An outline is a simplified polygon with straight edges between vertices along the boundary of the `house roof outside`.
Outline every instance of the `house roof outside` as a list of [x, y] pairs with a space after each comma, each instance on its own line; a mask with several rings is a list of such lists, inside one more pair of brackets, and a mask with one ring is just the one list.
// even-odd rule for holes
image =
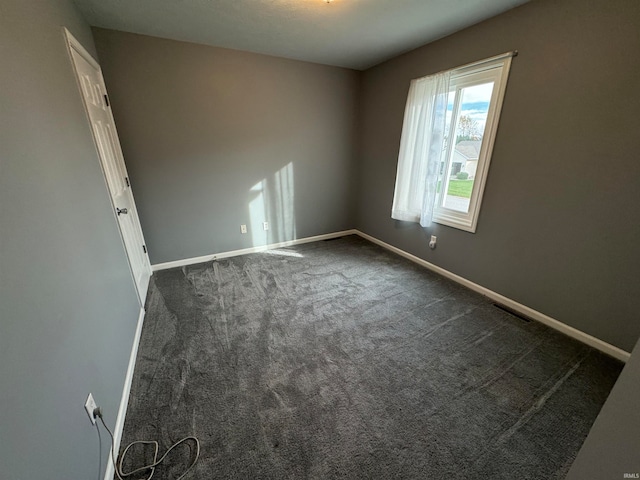
[[462, 141], [455, 146], [455, 151], [464, 157], [468, 161], [478, 160], [482, 142], [481, 140], [466, 140]]

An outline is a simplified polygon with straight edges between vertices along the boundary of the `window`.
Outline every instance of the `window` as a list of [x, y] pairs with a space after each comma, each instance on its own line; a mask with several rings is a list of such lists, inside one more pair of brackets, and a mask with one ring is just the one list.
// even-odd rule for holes
[[420, 221], [423, 226], [428, 226], [431, 221], [469, 231], [475, 232], [508, 74], [512, 53], [510, 53], [446, 72], [412, 81], [404, 120], [392, 217], [404, 220]]

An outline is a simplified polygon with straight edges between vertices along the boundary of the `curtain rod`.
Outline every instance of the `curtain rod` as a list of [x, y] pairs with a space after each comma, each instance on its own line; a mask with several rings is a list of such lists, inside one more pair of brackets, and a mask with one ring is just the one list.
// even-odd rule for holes
[[465, 64], [461, 66], [450, 69], [452, 71], [467, 69], [467, 68], [474, 67], [487, 63], [498, 60], [503, 58], [514, 57], [518, 55], [517, 49], [512, 51], [508, 52], [478, 61]]
[[466, 69], [479, 66], [483, 64], [495, 61], [501, 59], [511, 57], [516, 57], [518, 54], [518, 50], [513, 50], [505, 53], [481, 60], [469, 63], [456, 67], [450, 69], [442, 70], [438, 72], [430, 74], [418, 78], [424, 78], [440, 74], [446, 72], [455, 72]]

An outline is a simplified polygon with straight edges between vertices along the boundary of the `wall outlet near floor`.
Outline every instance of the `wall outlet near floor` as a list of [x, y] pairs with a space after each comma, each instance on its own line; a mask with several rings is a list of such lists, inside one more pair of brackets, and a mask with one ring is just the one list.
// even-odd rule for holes
[[247, 232], [247, 226], [244, 224], [243, 223], [240, 227], [241, 234], [246, 234]]
[[269, 226], [268, 222], [263, 222], [263, 230], [265, 231], [269, 230]]
[[85, 409], [87, 412], [91, 421], [94, 426], [96, 423], [96, 418], [94, 414], [94, 410], [98, 407], [97, 406], [93, 397], [91, 393], [90, 392], [85, 403]]
[[437, 238], [436, 236], [432, 235], [431, 236], [431, 240], [430, 238], [429, 246], [431, 249], [435, 249], [436, 248]]

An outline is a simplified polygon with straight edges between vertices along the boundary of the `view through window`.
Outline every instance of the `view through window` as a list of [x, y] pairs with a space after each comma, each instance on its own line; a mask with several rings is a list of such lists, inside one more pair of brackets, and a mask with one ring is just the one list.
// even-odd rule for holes
[[447, 124], [446, 131], [450, 132], [445, 141], [445, 153], [440, 170], [444, 178], [443, 207], [462, 212], [468, 213], [471, 195], [476, 174], [494, 83], [490, 82], [465, 88], [450, 92], [448, 99], [447, 112]]

